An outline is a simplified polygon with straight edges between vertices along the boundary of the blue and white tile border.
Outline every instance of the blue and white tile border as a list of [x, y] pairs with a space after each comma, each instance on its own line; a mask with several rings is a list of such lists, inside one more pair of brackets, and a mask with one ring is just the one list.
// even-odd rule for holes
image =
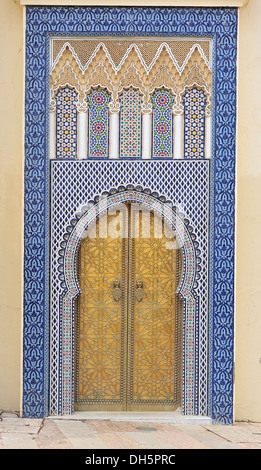
[[49, 186], [48, 127], [49, 104], [48, 95], [49, 37], [55, 35], [89, 35], [202, 36], [213, 38], [214, 69], [213, 78], [213, 124], [211, 172], [211, 218], [210, 222], [211, 244], [210, 262], [209, 335], [210, 352], [209, 373], [210, 394], [209, 399], [209, 413], [214, 422], [229, 423], [233, 422], [233, 366], [234, 344], [234, 242], [235, 206], [235, 151], [236, 129], [237, 17], [237, 9], [231, 8], [202, 9], [186, 8], [132, 8], [26, 7], [25, 135], [25, 221], [24, 270], [23, 402], [23, 416], [42, 417], [48, 415], [49, 333]]

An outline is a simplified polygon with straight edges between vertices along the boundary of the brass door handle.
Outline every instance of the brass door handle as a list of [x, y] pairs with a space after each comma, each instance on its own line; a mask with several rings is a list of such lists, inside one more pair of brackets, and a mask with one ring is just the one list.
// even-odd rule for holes
[[143, 299], [144, 293], [143, 285], [143, 281], [139, 280], [138, 281], [137, 279], [136, 284], [135, 296], [138, 302], [139, 302]]
[[121, 297], [122, 294], [120, 285], [120, 281], [121, 280], [118, 279], [114, 280], [112, 285], [113, 287], [113, 297], [115, 301], [119, 301]]

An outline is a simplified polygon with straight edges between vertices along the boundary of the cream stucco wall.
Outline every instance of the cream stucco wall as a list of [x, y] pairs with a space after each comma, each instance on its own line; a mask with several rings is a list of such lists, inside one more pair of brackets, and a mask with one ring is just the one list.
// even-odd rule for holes
[[[259, 227], [261, 230], [261, 147], [259, 143], [261, 135], [261, 89], [259, 85], [261, 72], [261, 0], [249, 0], [248, 4], [240, 9], [239, 43], [238, 102], [237, 218], [236, 299], [236, 337], [235, 418], [239, 420], [246, 419], [261, 422], [261, 307], [261, 257]], [[23, 8], [18, 0], [0, 0], [0, 17], [1, 57], [1, 92], [0, 159], [1, 163], [0, 204], [0, 280], [0, 409], [11, 410], [19, 410], [21, 389], [22, 304], [23, 210]], [[176, 5], [201, 4], [207, 0], [197, 0], [185, 1], [169, 0], [168, 4]], [[47, 2], [42, 0], [21, 0], [21, 3], [58, 3], [52, 0]], [[229, 2], [239, 5], [246, 4], [248, 0], [223, 0]], [[213, 6], [222, 0], [208, 0], [208, 4]], [[140, 0], [139, 4], [146, 4], [146, 0]], [[79, 0], [80, 3], [88, 3], [88, 0]], [[62, 3], [71, 3], [67, 0]]]
[[261, 248], [261, 150], [261, 89], [260, 85], [261, 67], [261, 0], [249, 0], [249, 4], [240, 10], [239, 39], [238, 105], [238, 146], [237, 169], [237, 250], [236, 313], [236, 338], [235, 411], [235, 419], [247, 419], [261, 422]]
[[23, 10], [18, 4], [10, 0], [0, 0], [0, 26], [1, 50], [0, 98], [1, 108], [0, 135], [0, 162], [1, 166], [0, 177], [0, 409], [9, 410], [19, 410], [20, 402], [21, 345], [22, 338], [21, 331], [21, 322], [22, 308], [21, 304], [22, 288], [22, 221], [23, 213], [22, 209], [23, 193], [22, 187], [23, 175], [23, 153], [22, 148], [23, 129], [22, 125], [23, 93]]

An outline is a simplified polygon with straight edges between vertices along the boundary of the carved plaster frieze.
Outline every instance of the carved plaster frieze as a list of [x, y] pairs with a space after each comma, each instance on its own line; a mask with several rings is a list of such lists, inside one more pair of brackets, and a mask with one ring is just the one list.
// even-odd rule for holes
[[[138, 89], [143, 97], [143, 107], [149, 112], [149, 101], [153, 90], [162, 87], [170, 89], [176, 98], [176, 108], [180, 108], [181, 95], [186, 88], [195, 84], [205, 89], [209, 97], [209, 109], [212, 80], [212, 73], [208, 50], [204, 42], [200, 43], [190, 40], [181, 42], [178, 47], [177, 43], [169, 41], [155, 42], [138, 41], [134, 42], [108, 40], [104, 42], [94, 42], [91, 47], [84, 38], [82, 42], [74, 40], [65, 41], [54, 59], [50, 74], [51, 100], [53, 99], [55, 91], [66, 84], [76, 89], [78, 93], [80, 102], [86, 102], [86, 95], [92, 87], [100, 86], [107, 89], [111, 93], [113, 102], [118, 103], [118, 97], [123, 89], [132, 86]], [[110, 110], [119, 108], [117, 106], [111, 106]]]

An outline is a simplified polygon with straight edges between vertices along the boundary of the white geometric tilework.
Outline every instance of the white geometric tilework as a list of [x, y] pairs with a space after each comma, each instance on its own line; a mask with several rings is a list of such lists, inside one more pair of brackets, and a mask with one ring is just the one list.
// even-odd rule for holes
[[[61, 335], [61, 326], [72, 318], [72, 305], [65, 300], [62, 276], [63, 263], [62, 248], [66, 245], [71, 223], [79, 211], [96, 197], [115, 189], [128, 186], [139, 187], [153, 195], [163, 196], [184, 215], [184, 220], [188, 221], [195, 247], [196, 255], [200, 261], [194, 284], [194, 298], [187, 297], [184, 322], [192, 322], [193, 328], [184, 332], [184, 347], [185, 359], [184, 376], [187, 386], [183, 391], [183, 411], [187, 414], [199, 414], [206, 415], [208, 410], [208, 248], [209, 204], [209, 160], [197, 161], [128, 161], [70, 161], [52, 160], [51, 165], [51, 272], [50, 313], [51, 341], [50, 362], [50, 414], [72, 411], [64, 405], [64, 397], [67, 393], [73, 397], [73, 383], [69, 380], [67, 384], [61, 380], [64, 373], [61, 369], [65, 363], [62, 351], [67, 351], [61, 341], [66, 341], [66, 335]], [[189, 307], [194, 304], [199, 307], [195, 309]], [[188, 372], [193, 366], [193, 373]], [[68, 320], [64, 319], [68, 315]], [[188, 318], [192, 315], [193, 319]], [[192, 354], [193, 358], [188, 357]]]

